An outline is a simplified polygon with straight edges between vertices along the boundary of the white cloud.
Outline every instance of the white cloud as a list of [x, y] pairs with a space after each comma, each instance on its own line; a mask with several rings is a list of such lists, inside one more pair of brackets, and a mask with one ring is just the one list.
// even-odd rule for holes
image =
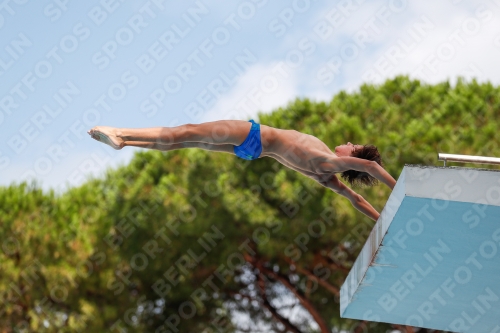
[[[417, 48], [395, 67], [391, 76], [400, 72], [414, 73], [414, 76], [427, 82], [433, 83], [470, 73], [473, 68], [482, 68], [486, 70], [477, 70], [472, 74], [482, 80], [490, 79], [497, 75], [492, 75], [488, 68], [496, 68], [494, 58], [488, 56], [492, 52], [477, 52], [483, 50], [491, 49], [495, 33], [498, 29], [500, 23], [495, 16], [493, 9], [483, 5], [471, 6], [464, 4], [457, 6], [447, 2], [433, 4], [432, 8], [428, 8], [418, 3], [414, 4], [411, 11], [413, 17], [407, 20], [405, 25], [400, 26], [405, 31], [411, 29], [421, 16], [426, 16], [436, 27], [423, 37]], [[382, 56], [388, 46], [381, 49], [378, 55]]]
[[226, 119], [244, 119], [257, 117], [258, 111], [267, 112], [284, 105], [298, 95], [298, 79], [296, 71], [289, 70], [285, 64], [281, 63], [271, 63], [269, 64], [257, 64], [249, 68], [238, 80], [232, 89], [220, 97], [215, 104], [208, 112], [204, 114], [201, 120], [203, 122]]
[[[259, 61], [244, 72], [224, 95], [218, 98], [212, 108], [195, 121], [199, 122], [226, 119], [242, 119], [255, 118], [258, 111], [269, 112], [286, 104], [297, 97], [305, 97], [317, 100], [328, 100], [340, 90], [358, 90], [361, 83], [368, 82], [380, 83], [402, 73], [429, 83], [434, 83], [463, 76], [500, 84], [500, 68], [497, 64], [500, 53], [500, 8], [497, 1], [476, 2], [472, 1], [409, 1], [375, 0], [371, 1], [312, 2], [309, 11], [294, 13], [293, 23], [282, 37], [277, 37], [269, 28], [269, 21], [278, 18], [285, 5], [272, 1], [257, 11], [253, 20], [246, 20], [236, 17], [243, 30], [229, 30], [236, 38], [219, 50], [228, 54], [240, 52], [243, 47], [250, 49]], [[225, 26], [223, 22], [232, 12], [237, 14], [238, 4], [225, 5], [219, 0], [202, 1], [210, 10], [198, 27], [180, 43], [175, 54], [189, 54], [199, 47], [201, 39], [209, 37], [215, 27]], [[12, 165], [2, 172], [1, 184], [7, 184], [13, 179], [19, 181], [26, 170], [33, 169], [36, 162], [51, 144], [57, 142], [60, 132], [47, 130], [21, 155], [10, 154]], [[108, 147], [93, 148], [79, 143], [79, 148], [54, 166], [48, 176], [39, 175], [45, 188], [58, 186], [94, 152]], [[339, 71], [329, 83], [322, 81], [318, 73], [333, 57], [341, 55], [341, 47], [347, 43], [355, 43], [354, 36], [362, 30], [369, 31], [372, 38], [352, 59], [344, 59]], [[102, 122], [117, 119], [118, 123], [144, 125], [144, 115], [135, 109], [140, 103], [131, 99], [126, 111], [106, 115]], [[320, 21], [327, 22], [326, 16], [333, 8], [342, 13], [345, 20], [338, 28], [329, 23], [333, 29], [328, 38], [322, 38], [313, 29]], [[26, 113], [19, 113], [9, 118], [11, 128], [4, 128], [4, 141], [15, 135], [27, 119]], [[52, 128], [68, 127], [76, 118], [78, 110], [88, 109], [93, 101], [83, 98], [82, 103], [73, 105], [71, 113]], [[412, 37], [411, 28], [425, 16], [435, 25], [418, 42]], [[405, 10], [387, 16], [388, 26], [375, 13], [392, 4], [407, 3]], [[442, 45], [450, 41], [450, 37], [457, 29], [464, 43], [451, 40], [454, 50], [453, 57], [445, 61], [441, 59], [445, 50]], [[411, 50], [403, 52], [402, 57], [388, 57], [388, 50], [399, 45], [398, 40], [416, 43]], [[133, 150], [127, 148], [111, 156], [108, 167], [130, 160]], [[289, 54], [298, 50], [304, 55], [304, 61], [295, 70], [285, 66]], [[94, 33], [89, 43], [83, 44], [79, 56], [94, 52], [103, 46]], [[227, 57], [214, 56], [209, 65], [221, 72], [227, 68]], [[124, 22], [135, 12], [128, 5], [116, 12], [116, 22]], [[149, 77], [141, 85], [143, 91], [136, 94], [146, 97], [156, 88]], [[165, 15], [184, 13], [187, 7], [196, 6], [193, 0], [183, 6], [169, 8]], [[81, 67], [68, 67], [65, 75], [76, 80], [81, 78]], [[42, 102], [30, 97], [30, 103], [23, 104], [23, 110], [39, 110]], [[148, 45], [123, 49], [122, 59], [133, 57], [136, 51]], [[206, 76], [198, 75], [189, 83], [191, 87], [205, 86]], [[175, 105], [188, 105], [192, 100], [192, 94], [179, 95]], [[164, 26], [152, 24], [148, 28], [151, 34], [159, 35], [165, 30]], [[12, 87], [18, 78], [14, 67], [5, 81]], [[34, 70], [30, 65], [19, 62], [16, 66], [23, 73]], [[265, 84], [272, 76], [278, 85], [268, 93]], [[185, 118], [182, 112], [169, 110], [163, 116]], [[315, 45], [314, 50], [304, 48], [301, 42], [305, 38]], [[480, 31], [468, 34], [464, 29], [473, 29], [476, 21], [480, 22]], [[275, 69], [278, 64], [286, 67], [287, 78]], [[362, 3], [357, 8], [340, 10], [339, 6]], [[46, 42], [29, 51], [46, 52]], [[100, 33], [108, 33], [112, 27], [108, 24], [99, 29]], [[369, 24], [373, 19], [377, 20], [378, 34]], [[176, 64], [174, 60], [171, 67], [166, 68], [166, 73], [174, 72]], [[435, 73], [426, 67], [419, 73], [419, 66], [435, 66]], [[83, 85], [88, 93], [92, 92], [90, 81]], [[9, 154], [8, 146], [0, 149], [0, 153]], [[110, 76], [110, 72], [101, 72], [102, 78]], [[82, 58], [77, 63], [88, 62], [90, 58]], [[122, 70], [130, 70], [130, 62], [124, 61], [127, 68]], [[377, 75], [366, 76], [371, 71]], [[74, 55], [66, 55], [68, 60]], [[116, 104], [117, 110], [123, 106]]]
[[[454, 80], [459, 76], [470, 78], [475, 77], [482, 81], [500, 82], [500, 69], [497, 65], [497, 60], [500, 55], [500, 20], [497, 12], [499, 8], [484, 4], [473, 5], [460, 3], [455, 5], [451, 2], [435, 2], [431, 4], [424, 2], [408, 2], [409, 6], [403, 12], [392, 15], [387, 19], [390, 23], [387, 27], [379, 23], [381, 33], [365, 48], [358, 48], [359, 54], [353, 59], [345, 59], [334, 82], [343, 89], [350, 90], [358, 89], [360, 84], [365, 82], [380, 83], [399, 74], [408, 74], [412, 77], [430, 83], [435, 83], [450, 79]], [[345, 44], [345, 40], [339, 43], [339, 36], [324, 42], [320, 47]], [[417, 25], [421, 26], [427, 22], [432, 22], [433, 28], [420, 30]], [[350, 30], [353, 37], [355, 32], [354, 25], [349, 28], [347, 24], [341, 28], [342, 32]], [[414, 47], [406, 52], [401, 46], [399, 40]], [[401, 51], [395, 58], [388, 52], [397, 48]], [[337, 46], [331, 54], [341, 56], [340, 51], [341, 47]], [[319, 63], [325, 63], [326, 59], [322, 58]], [[375, 18], [375, 10], [371, 15]]]
[[5, 177], [2, 177], [2, 186], [9, 186], [14, 178], [16, 184], [25, 181], [31, 181], [33, 175], [42, 189], [46, 191], [52, 189], [59, 193], [64, 192], [67, 188], [82, 185], [90, 177], [102, 177], [107, 169], [116, 167], [127, 163], [132, 159], [134, 152], [138, 150], [137, 148], [128, 148], [118, 151], [113, 150], [112, 148], [104, 145], [98, 145], [94, 150], [88, 151], [73, 152], [60, 160], [56, 162], [47, 158], [40, 162], [38, 170], [36, 162], [27, 169], [27, 164], [16, 160], [2, 173]]

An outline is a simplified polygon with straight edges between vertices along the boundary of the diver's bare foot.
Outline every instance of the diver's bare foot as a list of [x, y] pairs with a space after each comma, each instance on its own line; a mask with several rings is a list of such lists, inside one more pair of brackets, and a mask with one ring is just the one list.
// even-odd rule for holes
[[124, 147], [124, 140], [119, 137], [119, 131], [117, 128], [104, 126], [96, 126], [87, 132], [93, 139], [109, 145], [110, 146], [118, 151]]

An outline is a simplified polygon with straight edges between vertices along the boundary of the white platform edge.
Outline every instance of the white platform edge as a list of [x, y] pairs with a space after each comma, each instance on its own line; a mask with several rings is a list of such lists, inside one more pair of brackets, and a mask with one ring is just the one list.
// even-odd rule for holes
[[406, 165], [403, 170], [380, 216], [341, 288], [340, 295], [340, 313], [342, 318], [347, 307], [351, 302], [379, 247], [405, 196], [476, 203], [500, 206], [500, 170], [495, 170], [455, 167], [432, 167], [413, 165]]
[[388, 200], [366, 242], [351, 269], [340, 291], [340, 313], [342, 318], [347, 307], [351, 302], [361, 282], [387, 231], [391, 223], [405, 196], [405, 178], [407, 171], [407, 167], [405, 166]]

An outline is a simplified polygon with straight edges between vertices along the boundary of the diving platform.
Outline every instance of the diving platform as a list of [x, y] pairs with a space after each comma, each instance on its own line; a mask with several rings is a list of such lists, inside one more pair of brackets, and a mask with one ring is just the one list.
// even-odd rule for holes
[[435, 167], [406, 165], [379, 218], [341, 288], [340, 310], [342, 318], [347, 318], [412, 326], [453, 332], [474, 333], [500, 333], [500, 171], [457, 167]]

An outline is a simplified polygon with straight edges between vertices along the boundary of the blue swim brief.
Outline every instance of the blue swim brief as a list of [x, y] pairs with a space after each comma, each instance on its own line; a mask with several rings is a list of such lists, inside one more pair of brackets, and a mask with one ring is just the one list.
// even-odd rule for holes
[[260, 130], [260, 124], [254, 122], [254, 120], [250, 120], [252, 126], [248, 135], [245, 140], [242, 144], [238, 146], [234, 146], [234, 153], [239, 157], [243, 159], [250, 160], [257, 159], [260, 155], [262, 151], [261, 137]]

